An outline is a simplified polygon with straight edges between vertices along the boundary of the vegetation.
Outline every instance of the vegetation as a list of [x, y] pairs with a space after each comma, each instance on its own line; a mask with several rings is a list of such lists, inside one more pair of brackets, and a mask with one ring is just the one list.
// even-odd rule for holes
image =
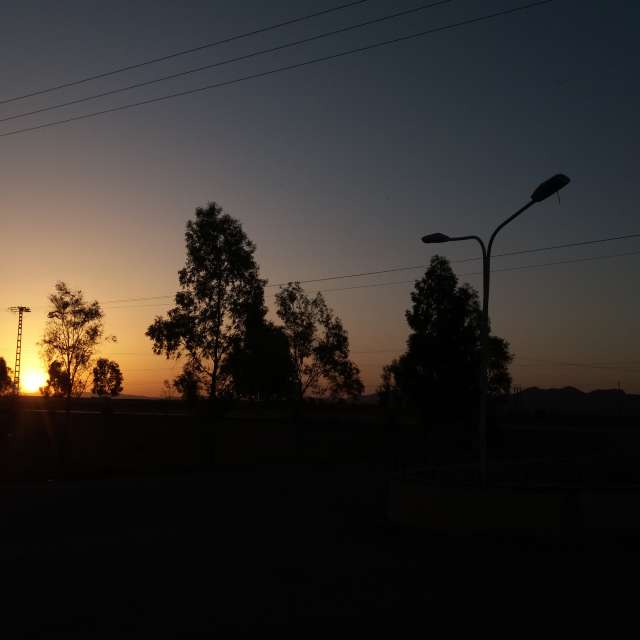
[[290, 284], [277, 294], [278, 315], [284, 323], [281, 328], [266, 319], [267, 311], [264, 300], [265, 281], [259, 277], [259, 270], [254, 257], [255, 245], [248, 239], [239, 222], [227, 214], [214, 202], [205, 209], [197, 208], [195, 220], [187, 222], [186, 241], [186, 265], [179, 273], [180, 290], [175, 297], [176, 306], [164, 317], [157, 317], [145, 334], [153, 341], [153, 351], [169, 358], [186, 358], [182, 372], [173, 383], [185, 399], [194, 399], [203, 394], [210, 398], [233, 397], [264, 399], [302, 397], [308, 392], [353, 397], [363, 393], [358, 369], [349, 359], [348, 338], [340, 320], [329, 310], [321, 294], [310, 300], [298, 284]]
[[288, 339], [297, 393], [300, 399], [311, 391], [318, 395], [328, 394], [334, 398], [346, 396], [352, 398], [361, 395], [364, 388], [358, 367], [349, 359], [349, 339], [341, 321], [328, 307], [321, 293], [318, 292], [314, 298], [308, 297], [297, 281], [281, 288], [276, 295], [277, 313], [283, 323], [284, 333]]
[[153, 341], [154, 354], [163, 354], [168, 358], [184, 357], [186, 361], [181, 375], [175, 381], [176, 387], [187, 397], [204, 393], [212, 400], [231, 393], [231, 380], [226, 362], [244, 329], [246, 317], [257, 300], [261, 299], [264, 281], [259, 278], [257, 265], [254, 258], [255, 246], [245, 234], [240, 223], [224, 212], [214, 201], [206, 207], [196, 209], [195, 220], [188, 220], [186, 234], [186, 266], [179, 271], [180, 290], [175, 295], [175, 307], [169, 311], [166, 318], [157, 317], [145, 334]]
[[[405, 353], [385, 368], [379, 393], [383, 401], [404, 400], [421, 409], [423, 413], [436, 420], [455, 419], [467, 415], [476, 409], [480, 392], [481, 340], [482, 316], [477, 293], [470, 285], [458, 285], [458, 280], [446, 258], [434, 256], [423, 278], [417, 282], [411, 295], [412, 307], [405, 313], [411, 331]], [[489, 336], [489, 394], [494, 398], [507, 394], [512, 386], [508, 367], [513, 358], [507, 342], [496, 336]]]
[[85, 390], [91, 371], [94, 353], [99, 344], [104, 341], [115, 341], [115, 336], [104, 337], [104, 314], [98, 301], [89, 302], [84, 299], [83, 292], [71, 290], [64, 282], [58, 282], [55, 287], [55, 292], [49, 296], [51, 308], [47, 315], [48, 319], [43, 337], [40, 344], [48, 365], [49, 379], [43, 390], [44, 394], [62, 395], [68, 399], [74, 396], [80, 396]]
[[267, 311], [264, 301], [262, 289], [256, 289], [255, 293], [256, 297], [249, 306], [241, 322], [241, 330], [232, 338], [229, 356], [225, 364], [225, 374], [231, 379], [234, 396], [256, 400], [288, 399], [292, 396], [295, 386], [295, 368], [290, 354], [288, 338], [283, 329], [266, 320]]
[[13, 392], [14, 388], [13, 381], [11, 375], [11, 369], [8, 367], [4, 358], [0, 357], [0, 396], [8, 395]]
[[48, 378], [45, 384], [45, 386], [40, 388], [40, 393], [46, 397], [64, 397], [71, 386], [69, 383], [69, 379], [68, 374], [60, 361], [55, 360], [48, 366]]
[[115, 397], [121, 393], [123, 389], [123, 376], [117, 362], [109, 360], [105, 358], [99, 358], [93, 370], [93, 380], [92, 393], [101, 396], [106, 396]]

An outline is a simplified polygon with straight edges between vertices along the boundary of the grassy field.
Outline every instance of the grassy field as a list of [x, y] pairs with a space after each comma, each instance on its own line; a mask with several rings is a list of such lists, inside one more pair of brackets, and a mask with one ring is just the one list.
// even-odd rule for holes
[[[37, 399], [2, 406], [2, 466], [5, 481], [0, 486], [0, 541], [4, 549], [3, 577], [10, 590], [3, 602], [3, 628], [44, 632], [168, 632], [272, 629], [409, 632], [436, 622], [452, 623], [460, 618], [481, 620], [501, 609], [500, 619], [574, 620], [588, 610], [624, 617], [635, 593], [626, 586], [640, 565], [640, 540], [618, 532], [599, 539], [542, 539], [529, 535], [451, 535], [398, 526], [388, 518], [390, 480], [405, 477], [443, 483], [468, 483], [476, 459], [471, 435], [462, 428], [425, 428], [408, 416], [389, 416], [376, 407], [315, 406], [295, 415], [278, 407], [237, 407], [223, 418], [188, 412], [180, 403], [115, 401], [107, 412], [95, 400], [76, 403], [69, 409]], [[508, 426], [492, 433], [494, 481], [517, 477], [523, 484], [540, 475], [592, 470], [581, 482], [619, 481], [611, 473], [635, 473], [639, 438], [635, 428], [598, 429], [529, 424]]]
[[[477, 438], [472, 425], [425, 425], [408, 413], [392, 415], [375, 405], [307, 405], [294, 411], [290, 407], [241, 404], [215, 416], [201, 408], [189, 408], [177, 401], [145, 400], [119, 400], [106, 403], [93, 399], [76, 400], [68, 408], [63, 401], [25, 398], [17, 402], [6, 401], [0, 405], [0, 444], [1, 476], [5, 481], [30, 479], [111, 477], [204, 470], [219, 466], [264, 464], [361, 465], [391, 473], [417, 473], [449, 483], [474, 482], [478, 457]], [[628, 418], [622, 423], [602, 417], [581, 427], [571, 416], [527, 416], [507, 415], [489, 430], [490, 469], [496, 481], [613, 484], [640, 483], [640, 425]]]

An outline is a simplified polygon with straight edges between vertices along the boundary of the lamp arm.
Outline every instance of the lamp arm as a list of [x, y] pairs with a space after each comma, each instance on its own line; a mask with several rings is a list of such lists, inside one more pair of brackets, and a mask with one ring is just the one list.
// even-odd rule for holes
[[455, 241], [474, 240], [478, 242], [480, 246], [482, 251], [483, 259], [485, 259], [487, 254], [487, 249], [483, 241], [479, 236], [473, 235], [469, 235], [467, 236], [451, 237], [449, 241]]
[[505, 220], [496, 228], [490, 238], [487, 249], [487, 254], [490, 258], [493, 243], [499, 231], [516, 218], [536, 202], [532, 200], [526, 204]]

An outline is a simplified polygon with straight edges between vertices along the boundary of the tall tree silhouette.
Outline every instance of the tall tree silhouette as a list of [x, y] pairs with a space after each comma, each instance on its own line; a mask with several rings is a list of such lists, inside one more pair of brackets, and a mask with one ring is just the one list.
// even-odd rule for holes
[[327, 393], [333, 397], [347, 396], [354, 397], [361, 395], [364, 389], [358, 368], [349, 358], [349, 339], [341, 321], [328, 307], [321, 293], [317, 293], [314, 298], [308, 297], [298, 282], [293, 282], [282, 288], [276, 295], [277, 313], [283, 323], [283, 328], [288, 340], [293, 364], [298, 395], [301, 399], [307, 392], [312, 391], [320, 395]]
[[48, 371], [48, 378], [44, 386], [39, 389], [40, 393], [47, 398], [52, 397], [64, 397], [70, 385], [68, 376], [61, 362], [56, 360], [55, 360], [49, 364]]
[[4, 358], [0, 357], [0, 396], [7, 395], [13, 392], [14, 388], [13, 383], [11, 376], [11, 369], [8, 367]]
[[232, 339], [229, 355], [224, 367], [225, 373], [230, 377], [234, 394], [240, 397], [256, 400], [285, 399], [293, 395], [295, 388], [295, 370], [289, 349], [289, 343], [284, 330], [266, 319], [267, 310], [264, 301], [264, 289], [256, 288], [240, 323], [240, 329]]
[[104, 341], [115, 341], [115, 336], [104, 336], [104, 314], [98, 301], [87, 302], [81, 290], [72, 290], [63, 282], [58, 282], [55, 287], [55, 292], [48, 297], [51, 307], [41, 344], [50, 369], [54, 362], [58, 363], [56, 372], [58, 384], [63, 384], [62, 393], [68, 399], [73, 395], [81, 395], [87, 384], [95, 351], [98, 345]]
[[224, 364], [238, 335], [243, 329], [243, 321], [258, 292], [263, 290], [265, 281], [259, 278], [259, 270], [254, 258], [255, 246], [248, 238], [239, 222], [223, 211], [222, 207], [214, 202], [205, 207], [196, 209], [195, 219], [187, 222], [185, 267], [179, 271], [180, 290], [175, 295], [175, 307], [169, 311], [166, 318], [157, 317], [145, 334], [153, 341], [154, 354], [163, 354], [168, 358], [187, 358], [182, 375], [175, 380], [178, 388], [198, 394], [203, 390], [211, 400], [229, 392], [229, 379]]
[[[434, 256], [423, 278], [417, 282], [411, 295], [412, 307], [406, 313], [406, 319], [412, 331], [408, 338], [406, 352], [385, 368], [379, 393], [386, 398], [398, 393], [420, 408], [432, 419], [441, 420], [469, 415], [476, 410], [480, 389], [480, 353], [482, 318], [477, 292], [467, 284], [461, 286], [447, 259], [440, 256]], [[512, 359], [508, 343], [497, 336], [491, 336], [489, 342], [489, 390], [493, 397], [507, 393], [512, 385], [508, 367]]]
[[99, 358], [93, 370], [93, 380], [92, 393], [101, 396], [108, 396], [115, 397], [121, 393], [123, 389], [123, 376], [117, 362], [104, 358]]

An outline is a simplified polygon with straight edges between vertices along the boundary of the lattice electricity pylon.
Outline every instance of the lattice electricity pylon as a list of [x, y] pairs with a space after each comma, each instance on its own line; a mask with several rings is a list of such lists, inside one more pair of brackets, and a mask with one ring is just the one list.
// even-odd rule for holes
[[20, 378], [21, 356], [22, 331], [23, 329], [23, 314], [26, 312], [31, 312], [31, 308], [24, 306], [9, 307], [10, 312], [18, 313], [18, 326], [17, 341], [14, 374], [14, 391], [15, 395], [19, 395], [20, 389]]

